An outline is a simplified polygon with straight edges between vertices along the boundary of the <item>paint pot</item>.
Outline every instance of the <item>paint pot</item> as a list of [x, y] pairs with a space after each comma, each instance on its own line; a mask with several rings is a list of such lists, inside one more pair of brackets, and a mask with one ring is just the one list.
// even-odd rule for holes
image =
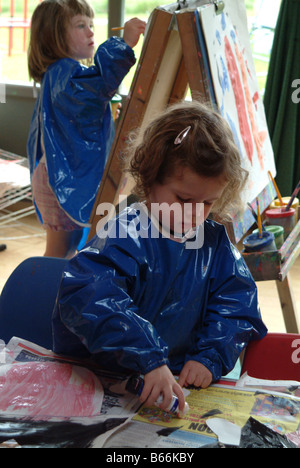
[[266, 224], [269, 225], [281, 225], [284, 229], [284, 239], [286, 239], [295, 227], [295, 209], [291, 208], [287, 211], [281, 208], [274, 208], [266, 210], [265, 214]]
[[[276, 246], [276, 247], [278, 251], [281, 247], [284, 241], [284, 228], [281, 226], [272, 225], [268, 226], [265, 226], [265, 229], [269, 232], [273, 233]], [[253, 234], [257, 234], [258, 236], [259, 230], [257, 229], [256, 228], [253, 232]]]
[[267, 231], [263, 231], [262, 233], [262, 237], [259, 237], [259, 233], [253, 233], [246, 237], [243, 241], [243, 245], [246, 252], [258, 252], [271, 251], [275, 251], [277, 250], [273, 233]]
[[117, 111], [119, 108], [119, 104], [122, 103], [122, 97], [120, 95], [116, 94], [115, 94], [113, 98], [111, 100], [111, 104], [113, 120], [115, 121], [117, 117]]
[[[299, 200], [297, 197], [293, 200], [291, 207], [295, 209], [295, 223], [297, 223], [298, 219]], [[279, 208], [281, 207], [280, 201], [277, 197], [277, 199], [273, 200], [269, 207], [270, 209]], [[290, 197], [282, 197], [283, 205], [286, 206], [287, 206], [290, 200]]]

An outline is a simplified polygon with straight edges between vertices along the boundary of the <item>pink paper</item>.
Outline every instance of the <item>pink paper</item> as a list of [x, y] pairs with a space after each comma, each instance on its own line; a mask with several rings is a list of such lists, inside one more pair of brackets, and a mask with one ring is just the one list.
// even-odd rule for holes
[[65, 417], [94, 416], [100, 413], [103, 397], [103, 388], [99, 380], [91, 371], [81, 367], [63, 363], [51, 362], [27, 362], [0, 366], [0, 412], [29, 416]]

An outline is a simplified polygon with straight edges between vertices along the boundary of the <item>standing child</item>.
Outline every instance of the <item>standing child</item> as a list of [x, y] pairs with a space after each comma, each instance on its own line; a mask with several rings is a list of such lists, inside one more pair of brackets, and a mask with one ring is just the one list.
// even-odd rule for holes
[[110, 101], [121, 82], [135, 62], [133, 49], [145, 27], [145, 23], [135, 18], [125, 24], [123, 39], [114, 37], [99, 46], [94, 57], [94, 65], [88, 67], [79, 62], [85, 60], [91, 61], [94, 54], [93, 10], [85, 0], [43, 0], [34, 11], [32, 18], [28, 63], [30, 76], [42, 86], [35, 108], [29, 133], [28, 148], [34, 203], [47, 234], [46, 256], [63, 257], [71, 256], [74, 252], [82, 234], [82, 227], [88, 225], [90, 215], [114, 136], [114, 128], [110, 105]]
[[[144, 201], [126, 209], [97, 234], [88, 246], [69, 262], [63, 278], [57, 304], [53, 317], [54, 350], [60, 353], [92, 358], [102, 366], [130, 373], [142, 373], [146, 378], [141, 400], [151, 405], [161, 393], [164, 398], [161, 407], [167, 408], [173, 391], [178, 397], [181, 411], [184, 404], [182, 386], [192, 384], [199, 387], [207, 386], [232, 370], [240, 354], [250, 340], [262, 338], [267, 331], [262, 321], [257, 301], [256, 286], [241, 255], [229, 241], [223, 226], [207, 218], [211, 211], [223, 217], [239, 205], [240, 197], [247, 175], [241, 166], [240, 157], [228, 126], [219, 114], [198, 102], [178, 104], [168, 109], [155, 119], [130, 144], [131, 157], [129, 170], [135, 179], [137, 193]], [[202, 219], [198, 217], [198, 207], [202, 207]], [[179, 374], [178, 383], [172, 374]]]

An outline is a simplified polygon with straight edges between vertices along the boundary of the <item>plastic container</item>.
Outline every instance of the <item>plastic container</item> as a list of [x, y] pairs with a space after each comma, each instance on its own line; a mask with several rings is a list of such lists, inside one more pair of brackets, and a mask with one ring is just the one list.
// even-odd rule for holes
[[111, 100], [111, 104], [113, 119], [115, 121], [117, 117], [117, 111], [119, 107], [119, 103], [123, 102], [122, 101], [122, 97], [120, 95], [116, 94], [115, 94], [113, 98]]
[[[276, 246], [276, 247], [278, 251], [281, 247], [284, 241], [284, 228], [281, 226], [272, 225], [268, 226], [265, 226], [265, 229], [269, 232], [273, 233]], [[259, 230], [257, 229], [256, 228], [253, 232], [253, 234], [257, 234], [258, 236]]]
[[[295, 210], [295, 223], [297, 223], [298, 218], [299, 200], [298, 198], [295, 198], [291, 206], [291, 208], [294, 208]], [[273, 200], [269, 207], [270, 209], [279, 208], [281, 207], [279, 199], [278, 198], [274, 200]], [[290, 200], [290, 197], [281, 197], [285, 207], [289, 202]]]
[[275, 242], [274, 234], [270, 232], [266, 231], [262, 231], [262, 238], [259, 237], [259, 233], [253, 233], [245, 238], [243, 241], [243, 245], [246, 252], [258, 252], [271, 251], [275, 251], [277, 250]]
[[287, 211], [281, 208], [275, 208], [266, 210], [265, 215], [267, 225], [281, 225], [284, 229], [284, 239], [286, 239], [291, 232], [295, 226], [295, 209], [291, 208]]

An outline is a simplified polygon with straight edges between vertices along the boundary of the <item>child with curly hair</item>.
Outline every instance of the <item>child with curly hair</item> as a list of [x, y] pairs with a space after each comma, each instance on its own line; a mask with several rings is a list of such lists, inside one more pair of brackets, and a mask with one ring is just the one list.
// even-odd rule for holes
[[224, 219], [240, 202], [240, 196], [248, 175], [241, 165], [239, 153], [229, 128], [219, 113], [198, 102], [183, 102], [169, 108], [156, 117], [129, 142], [130, 159], [128, 169], [136, 182], [136, 191], [142, 201], [131, 206], [120, 213], [69, 263], [63, 278], [53, 319], [54, 350], [59, 353], [91, 358], [102, 366], [130, 374], [139, 373], [144, 375], [145, 384], [140, 399], [151, 406], [162, 393], [162, 409], [168, 408], [173, 392], [177, 395], [181, 412], [184, 406], [183, 385], [206, 387], [231, 371], [244, 348], [250, 340], [263, 338], [267, 331], [261, 319], [255, 283], [241, 255], [228, 239], [224, 226], [208, 218], [211, 211]]

